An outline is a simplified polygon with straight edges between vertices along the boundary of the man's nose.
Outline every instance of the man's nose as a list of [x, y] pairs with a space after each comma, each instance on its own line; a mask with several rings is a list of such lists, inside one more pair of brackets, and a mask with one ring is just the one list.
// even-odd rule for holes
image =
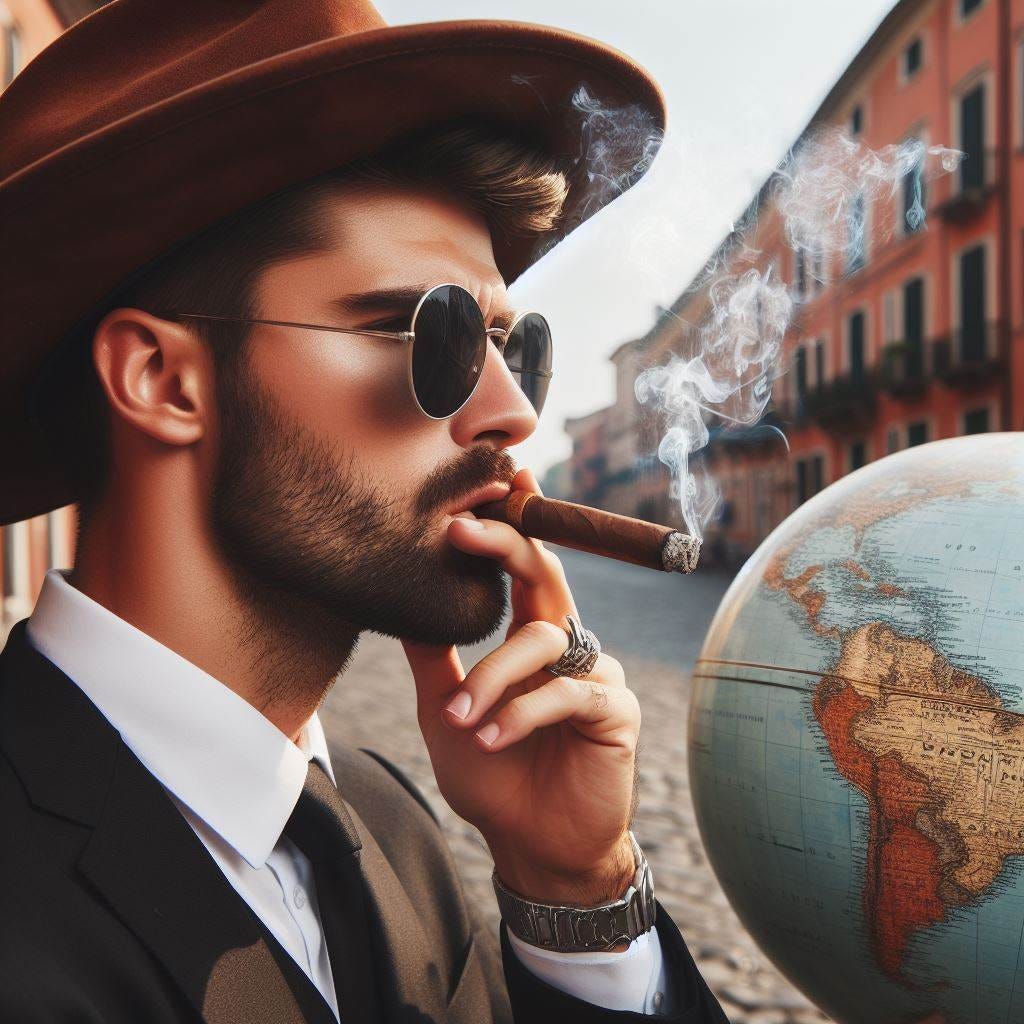
[[489, 339], [481, 377], [473, 394], [466, 404], [450, 421], [453, 440], [464, 448], [486, 441], [490, 441], [497, 450], [520, 443], [531, 435], [537, 426], [538, 418], [532, 406], [506, 364], [496, 345]]

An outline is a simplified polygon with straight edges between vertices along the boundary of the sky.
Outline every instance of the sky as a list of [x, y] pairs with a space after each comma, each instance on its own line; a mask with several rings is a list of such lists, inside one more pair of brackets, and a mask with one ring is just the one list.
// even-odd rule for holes
[[643, 335], [652, 325], [658, 305], [667, 306], [682, 292], [807, 123], [832, 85], [893, 5], [891, 0], [631, 0], [626, 4], [598, 0], [374, 0], [379, 12], [391, 24], [466, 18], [492, 18], [552, 25], [591, 36], [624, 51], [652, 73], [668, 99], [668, 129], [662, 149], [646, 178], [559, 244], [515, 283], [509, 293], [513, 308], [539, 310], [550, 320], [554, 341], [554, 378], [535, 435], [510, 452], [539, 475], [571, 451], [563, 420], [606, 406], [614, 399], [614, 376], [607, 356], [623, 342]]

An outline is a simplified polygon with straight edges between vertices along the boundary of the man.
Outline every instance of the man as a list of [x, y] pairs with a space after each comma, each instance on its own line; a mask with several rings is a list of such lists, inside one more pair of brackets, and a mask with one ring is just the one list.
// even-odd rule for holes
[[[0, 102], [0, 126], [12, 141], [0, 181], [0, 207], [17, 235], [32, 216], [38, 234], [5, 269], [6, 385], [19, 384], [1, 519], [7, 521], [76, 499], [81, 523], [74, 571], [48, 573], [34, 613], [14, 627], [0, 661], [0, 791], [3, 875], [11, 882], [0, 927], [0, 1017], [16, 1021], [615, 1021], [661, 1011], [674, 1021], [724, 1021], [671, 919], [653, 898], [642, 852], [630, 830], [640, 709], [618, 666], [582, 627], [557, 558], [503, 524], [476, 519], [470, 509], [513, 488], [538, 489], [505, 451], [533, 432], [549, 378], [550, 338], [542, 316], [512, 311], [505, 288], [582, 199], [552, 151], [497, 116], [522, 102], [521, 122], [550, 123], [581, 63], [604, 89], [643, 78], [625, 59], [587, 41], [526, 26], [478, 23], [386, 29], [367, 3], [118, 0], [75, 26], [27, 68]], [[463, 897], [456, 866], [427, 803], [397, 767], [360, 750], [328, 753], [316, 711], [366, 629], [401, 639], [416, 683], [419, 722], [443, 796], [489, 842], [503, 919], [500, 948]], [[508, 638], [467, 675], [453, 647], [492, 634], [506, 610], [505, 574], [512, 579]], [[441, 86], [455, 76], [474, 94], [456, 101]], [[53, 274], [71, 251], [74, 273]]]

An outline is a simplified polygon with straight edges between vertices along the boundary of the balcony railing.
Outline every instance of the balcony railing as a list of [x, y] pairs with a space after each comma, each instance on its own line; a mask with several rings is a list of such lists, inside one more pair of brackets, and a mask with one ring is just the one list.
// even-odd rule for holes
[[933, 345], [933, 365], [935, 374], [950, 386], [959, 387], [969, 387], [985, 382], [996, 374], [1002, 366], [1002, 342], [1006, 325], [1000, 321], [994, 321], [971, 328], [960, 328], [954, 331], [951, 337], [939, 339]]
[[797, 422], [815, 421], [826, 430], [843, 434], [862, 430], [872, 419], [876, 404], [876, 388], [874, 380], [866, 372], [834, 378], [803, 394], [797, 401]]
[[925, 345], [920, 341], [903, 341], [889, 343], [883, 348], [878, 373], [878, 382], [880, 390], [896, 397], [912, 397], [922, 393], [927, 385], [924, 361]]
[[779, 443], [778, 430], [782, 428], [783, 420], [773, 406], [757, 423], [746, 425], [715, 425], [709, 431], [708, 449], [720, 448], [729, 451], [750, 451], [774, 447]]
[[[1000, 157], [1000, 149], [988, 149], [979, 154], [966, 157], [956, 173], [939, 180], [945, 182], [945, 195], [933, 208], [934, 213], [950, 223], [964, 223], [974, 218], [984, 210], [998, 183], [998, 173]], [[968, 168], [968, 161], [978, 161], [973, 163]]]

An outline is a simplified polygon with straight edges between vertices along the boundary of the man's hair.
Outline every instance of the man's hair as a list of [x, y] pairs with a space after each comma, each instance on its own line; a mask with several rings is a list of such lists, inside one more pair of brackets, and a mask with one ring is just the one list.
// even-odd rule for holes
[[[555, 158], [510, 132], [479, 121], [463, 120], [434, 128], [320, 176], [288, 186], [219, 221], [152, 260], [121, 283], [69, 332], [38, 387], [38, 418], [57, 459], [76, 485], [80, 530], [104, 494], [111, 470], [108, 404], [93, 363], [92, 344], [99, 322], [114, 308], [133, 307], [159, 315], [174, 310], [248, 318], [258, 316], [254, 293], [261, 273], [275, 264], [326, 250], [333, 243], [324, 213], [326, 202], [354, 183], [434, 187], [483, 214], [493, 234], [507, 239], [545, 232], [557, 225], [567, 196], [567, 181]], [[195, 334], [210, 348], [218, 378], [236, 371], [251, 329], [248, 325], [190, 319]]]

